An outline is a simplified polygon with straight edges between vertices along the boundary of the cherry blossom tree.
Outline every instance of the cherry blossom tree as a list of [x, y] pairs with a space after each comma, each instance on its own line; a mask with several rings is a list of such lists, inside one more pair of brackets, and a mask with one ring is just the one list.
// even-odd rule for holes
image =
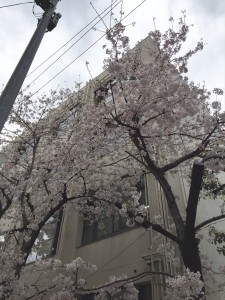
[[[204, 280], [197, 233], [202, 227], [225, 217], [223, 207], [220, 214], [196, 226], [197, 205], [204, 197], [204, 193], [200, 196], [204, 178], [205, 186], [217, 178], [217, 174], [224, 171], [224, 147], [223, 142], [225, 115], [221, 110], [219, 98], [224, 92], [216, 87], [211, 95], [204, 86], [197, 86], [186, 77], [189, 59], [204, 47], [202, 40], [195, 48], [181, 55], [180, 50], [187, 37], [190, 28], [181, 17], [177, 31], [170, 29], [163, 34], [157, 30], [148, 34], [152, 42], [142, 48], [140, 43], [131, 51], [128, 38], [124, 34], [125, 27], [119, 22], [105, 33], [112, 46], [104, 46], [108, 57], [104, 62], [104, 67], [107, 71], [112, 90], [112, 101], [107, 103], [103, 97], [86, 95], [85, 89], [52, 91], [50, 97], [44, 96], [35, 100], [29, 95], [20, 94], [9, 118], [10, 127], [6, 128], [1, 136], [2, 152], [5, 160], [0, 169], [0, 212], [1, 246], [0, 263], [2, 271], [1, 278], [1, 299], [12, 299], [13, 295], [27, 299], [39, 299], [45, 294], [52, 292], [52, 299], [75, 299], [76, 292], [85, 293], [83, 280], [76, 276], [77, 269], [81, 267], [92, 269], [90, 265], [78, 259], [66, 266], [55, 260], [45, 260], [32, 266], [41, 274], [47, 270], [56, 273], [54, 284], [40, 287], [34, 284], [29, 287], [23, 283], [26, 276], [27, 264], [34, 254], [40, 259], [50, 254], [45, 242], [50, 234], [48, 224], [54, 221], [58, 212], [66, 205], [73, 205], [86, 219], [100, 220], [102, 215], [120, 214], [129, 225], [137, 223], [147, 229], [151, 228], [161, 236], [167, 237], [178, 248], [184, 265], [187, 271], [179, 277], [167, 280], [170, 287], [180, 286], [184, 293], [173, 295], [168, 291], [168, 297], [181, 297], [178, 299], [199, 299], [204, 297]], [[160, 186], [164, 194], [172, 220], [173, 230], [147, 217], [145, 206], [140, 204], [136, 184], [144, 174], [152, 174]], [[178, 176], [180, 170], [189, 185], [189, 193], [185, 217], [178, 207], [175, 195], [169, 181], [169, 176]], [[103, 299], [108, 287], [115, 286], [117, 281], [114, 277], [103, 289], [91, 290], [99, 294], [99, 299]], [[118, 282], [127, 283], [130, 298], [137, 293], [129, 281], [119, 277]], [[102, 85], [102, 92], [108, 94], [107, 86]], [[143, 50], [147, 54], [148, 60], [143, 62]], [[194, 289], [192, 282], [196, 282]]]

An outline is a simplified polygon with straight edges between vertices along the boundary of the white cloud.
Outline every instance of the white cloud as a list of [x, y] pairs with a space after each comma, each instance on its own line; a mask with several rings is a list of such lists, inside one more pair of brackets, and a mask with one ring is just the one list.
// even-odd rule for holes
[[[168, 19], [172, 14], [176, 21], [180, 17], [182, 8], [187, 10], [187, 22], [195, 24], [190, 35], [188, 47], [194, 44], [202, 37], [207, 44], [205, 50], [192, 59], [190, 66], [190, 77], [196, 82], [206, 81], [206, 85], [212, 88], [215, 86], [224, 87], [224, 38], [225, 34], [224, 17], [224, 1], [216, 0], [201, 0], [197, 1], [193, 0], [186, 1], [182, 0], [147, 0], [123, 22], [126, 24], [137, 22], [135, 27], [128, 26], [127, 30], [130, 36], [133, 45], [139, 40], [144, 38], [150, 30], [154, 30], [153, 17], [156, 17], [156, 25], [158, 29], [166, 30], [169, 25]], [[12, 8], [0, 9], [0, 85], [6, 83], [26, 46], [28, 41], [36, 27], [37, 22], [32, 13], [32, 5], [24, 5], [16, 8]], [[97, 16], [95, 12], [89, 3], [91, 0], [75, 1], [62, 0], [59, 4], [57, 11], [63, 14], [56, 29], [51, 32], [46, 34], [36, 56], [33, 64], [31, 70], [39, 64], [79, 31], [84, 26]], [[90, 50], [79, 58], [73, 64], [43, 89], [46, 93], [50, 88], [54, 89], [57, 85], [73, 87], [75, 80], [79, 80], [79, 74], [82, 82], [85, 82], [89, 76], [85, 66], [85, 61], [89, 61], [94, 76], [98, 74], [101, 70], [104, 52], [101, 47], [105, 40], [102, 40]], [[100, 32], [92, 30], [73, 47], [57, 63], [38, 79], [31, 89], [32, 93], [38, 89], [64, 67], [73, 60], [103, 34]], [[142, 1], [132, 0], [123, 0], [123, 7], [126, 15]], [[93, 4], [99, 13], [109, 5], [111, 1], [94, 0]], [[26, 80], [25, 86], [43, 71], [54, 59], [51, 60]], [[104, 30], [104, 25], [99, 22], [98, 29]], [[4, 5], [13, 3], [9, 0], [4, 0]], [[109, 26], [109, 16], [104, 20]], [[114, 10], [117, 15], [120, 7]], [[53, 58], [58, 58], [58, 54]]]

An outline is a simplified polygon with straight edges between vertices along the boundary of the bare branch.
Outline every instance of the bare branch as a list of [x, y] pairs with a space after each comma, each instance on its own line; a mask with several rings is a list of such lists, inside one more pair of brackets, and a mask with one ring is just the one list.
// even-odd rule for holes
[[224, 159], [224, 156], [218, 155], [210, 155], [205, 157], [200, 161], [203, 163], [208, 160], [213, 159]]
[[143, 228], [149, 229], [147, 228], [151, 228], [155, 231], [160, 233], [164, 236], [170, 239], [178, 244], [181, 244], [181, 240], [176, 236], [170, 232], [168, 231], [158, 224], [155, 224], [151, 222], [152, 221], [146, 219], [141, 225], [145, 227]]
[[144, 122], [143, 121], [142, 126], [146, 125], [148, 122], [164, 114], [166, 111], [164, 108], [163, 111], [160, 113], [154, 116], [149, 118]]
[[211, 218], [202, 222], [196, 226], [195, 227], [195, 232], [199, 231], [200, 230], [205, 226], [216, 221], [223, 219], [225, 219], [225, 214], [224, 214], [214, 217]]
[[164, 173], [176, 167], [181, 164], [181, 163], [186, 161], [197, 156], [202, 152], [205, 150], [198, 148], [192, 152], [185, 155], [176, 160], [171, 163], [168, 164], [161, 168], [161, 171]]
[[139, 159], [134, 155], [128, 151], [125, 151], [126, 153], [137, 161], [141, 164], [145, 166], [147, 168], [148, 168], [146, 164], [142, 161]]
[[107, 287], [112, 286], [114, 284], [129, 282], [135, 281], [138, 280], [143, 277], [150, 275], [163, 275], [169, 277], [174, 278], [174, 276], [168, 273], [164, 272], [160, 272], [148, 271], [149, 272], [144, 272], [142, 273], [131, 277], [118, 280], [112, 283], [111, 282], [101, 286], [99, 286], [95, 288], [91, 289], [87, 289], [83, 290], [83, 291], [88, 293], [96, 291], [97, 292], [101, 289], [103, 289]]
[[[160, 233], [166, 237], [172, 240], [178, 244], [182, 243], [181, 242], [181, 240], [175, 235], [163, 228], [161, 225], [153, 223], [149, 220], [146, 217], [142, 224], [137, 222], [136, 222], [138, 225], [144, 227], [146, 229], [151, 228], [155, 231]], [[135, 216], [132, 211], [128, 211], [128, 216], [131, 218], [135, 218]], [[118, 209], [120, 209], [122, 208], [122, 204], [118, 202], [116, 202], [115, 205]]]

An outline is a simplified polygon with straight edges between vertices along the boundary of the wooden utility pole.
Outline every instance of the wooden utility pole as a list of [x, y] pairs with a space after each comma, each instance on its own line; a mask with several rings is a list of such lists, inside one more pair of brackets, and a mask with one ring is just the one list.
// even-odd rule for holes
[[62, 15], [54, 13], [57, 3], [61, 0], [35, 0], [36, 4], [40, 6], [44, 11], [44, 13], [38, 24], [38, 25], [31, 39], [20, 60], [3, 91], [0, 98], [0, 133], [8, 117], [26, 76], [42, 40], [45, 32], [53, 30], [56, 26], [59, 19]]

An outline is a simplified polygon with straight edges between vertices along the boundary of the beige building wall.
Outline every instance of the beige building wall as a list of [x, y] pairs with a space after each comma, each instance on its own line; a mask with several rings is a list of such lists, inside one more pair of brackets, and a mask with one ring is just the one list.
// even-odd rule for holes
[[[76, 211], [72, 211], [70, 206], [70, 211], [65, 213], [58, 250], [58, 258], [67, 263], [78, 257], [82, 257], [85, 261], [96, 265], [98, 269], [95, 273], [81, 272], [79, 275], [88, 281], [88, 287], [98, 286], [106, 283], [111, 275], [120, 276], [125, 273], [129, 278], [146, 272], [159, 271], [176, 273], [177, 269], [166, 259], [166, 253], [162, 253], [157, 251], [159, 244], [166, 242], [164, 239], [155, 240], [155, 233], [151, 230], [146, 230], [141, 227], [137, 227], [125, 230], [105, 237], [86, 245], [82, 245], [83, 221]], [[152, 217], [161, 214], [164, 218], [165, 225], [168, 226], [171, 221], [163, 194], [152, 176], [148, 176], [147, 181], [147, 188], [148, 214]], [[207, 255], [212, 262], [214, 270], [218, 272], [217, 268], [225, 264], [223, 257], [216, 252], [216, 247], [208, 242], [208, 235], [207, 228], [203, 230], [204, 238], [200, 245], [201, 252]], [[165, 278], [159, 275], [155, 276], [146, 275], [139, 280], [135, 281], [135, 284], [151, 284], [152, 288], [152, 295], [154, 300], [161, 300], [163, 297]], [[185, 213], [186, 198], [184, 181], [179, 178], [173, 178], [169, 180], [176, 195], [179, 208]], [[217, 274], [215, 277], [216, 283], [210, 278], [205, 280], [210, 289], [207, 300], [212, 300], [216, 299], [220, 300], [224, 299], [223, 295], [217, 285], [219, 283], [224, 283], [224, 275]], [[197, 224], [208, 218], [218, 214], [215, 203], [205, 200], [206, 202], [199, 206], [199, 215], [197, 219]], [[220, 225], [220, 229], [224, 229], [224, 221], [217, 224]]]
[[[210, 242], [209, 231], [210, 227], [213, 225], [219, 230], [224, 230], [225, 226], [225, 220], [223, 219], [210, 224], [203, 228], [198, 232], [199, 234], [200, 242], [199, 246], [202, 257], [203, 270], [205, 267], [205, 272], [208, 273], [206, 269], [210, 269], [214, 272], [209, 272], [209, 274], [205, 276], [205, 281], [208, 288], [206, 290], [208, 294], [207, 296], [207, 300], [224, 300], [224, 287], [225, 283], [224, 270], [222, 273], [222, 269], [225, 269], [225, 259], [223, 255], [218, 253], [215, 246]], [[202, 194], [201, 196], [201, 200], [198, 205], [196, 221], [196, 226], [202, 222], [213, 217], [221, 215], [221, 206], [225, 199], [218, 199], [216, 200], [208, 198]], [[180, 210], [185, 215], [188, 196], [189, 186], [183, 175], [184, 175], [180, 169], [177, 174], [169, 179], [172, 188], [174, 193], [177, 198], [177, 203]], [[220, 177], [221, 181], [224, 182], [224, 178]]]
[[[146, 230], [141, 227], [130, 228], [95, 241], [86, 245], [82, 245], [82, 238], [84, 222], [76, 210], [70, 206], [65, 209], [62, 221], [56, 257], [60, 259], [64, 263], [68, 263], [77, 257], [82, 257], [84, 260], [96, 265], [98, 269], [93, 273], [85, 272], [78, 274], [87, 280], [89, 287], [101, 285], [105, 283], [111, 275], [119, 276], [125, 274], [129, 277], [133, 277], [143, 273], [163, 271], [176, 273], [176, 268], [166, 259], [166, 253], [158, 253], [157, 249], [160, 243], [166, 243], [165, 239], [155, 240], [156, 234], [151, 230]], [[171, 224], [167, 205], [162, 191], [152, 175], [148, 175], [146, 179], [147, 203], [146, 208], [150, 217], [161, 215], [164, 216], [162, 220], [167, 227]], [[176, 177], [171, 177], [170, 182], [172, 189], [176, 196], [179, 209], [185, 213], [188, 191], [187, 183], [183, 179], [179, 173]], [[151, 284], [152, 288], [152, 299], [157, 300], [161, 300], [163, 296], [165, 279], [163, 276], [158, 275], [154, 276], [146, 275], [134, 283], [141, 284]], [[94, 101], [94, 93], [98, 84], [108, 82], [109, 76], [105, 70], [95, 81], [89, 81], [81, 91], [86, 101]], [[214, 202], [207, 201], [201, 203], [198, 209], [198, 215], [197, 224], [210, 217], [220, 214]], [[206, 253], [216, 266], [224, 265], [225, 260], [216, 252], [214, 247], [206, 239], [201, 244], [201, 250]], [[221, 294], [213, 290], [213, 284], [210, 280], [211, 290], [211, 294], [206, 298], [209, 300], [221, 300], [223, 299]], [[143, 47], [143, 60], [148, 62], [150, 58], [145, 47]], [[218, 223], [218, 225], [224, 229], [224, 222]], [[150, 40], [146, 39], [145, 42], [150, 43]], [[204, 231], [207, 237], [207, 228]], [[219, 280], [224, 281], [219, 275]]]
[[[66, 263], [79, 256], [97, 266], [98, 270], [92, 275], [84, 273], [80, 275], [87, 279], [90, 287], [100, 285], [105, 283], [111, 275], [119, 276], [125, 273], [129, 278], [145, 272], [162, 270], [160, 271], [176, 273], [177, 269], [166, 259], [166, 253], [158, 253], [157, 250], [159, 243], [166, 243], [166, 239], [162, 239], [156, 242], [155, 239], [156, 234], [150, 230], [139, 228], [128, 229], [122, 232], [108, 236], [87, 245], [82, 246], [83, 221], [76, 211], [71, 211], [71, 206], [70, 211], [65, 213], [63, 225], [61, 231], [61, 237], [58, 249], [58, 256], [62, 261]], [[152, 217], [162, 215], [162, 221], [167, 228], [172, 223], [168, 210], [165, 198], [161, 189], [152, 176], [147, 176], [148, 215]], [[169, 178], [172, 189], [177, 199], [178, 207], [185, 217], [186, 208], [188, 193], [188, 185], [183, 178], [181, 171], [177, 175]], [[101, 84], [105, 84], [109, 79], [109, 74], [105, 71], [92, 81], [89, 81], [85, 87], [81, 92], [87, 101], [94, 101], [94, 92]], [[154, 300], [162, 299], [163, 291], [163, 285], [165, 278], [158, 276], [155, 277], [147, 276], [136, 282], [151, 283], [153, 292], [152, 294]], [[208, 218], [220, 214], [214, 202], [207, 201], [201, 203], [198, 210], [197, 224]], [[207, 255], [215, 263], [216, 268], [220, 266], [224, 260], [215, 250], [215, 247], [208, 242], [207, 237], [207, 230], [203, 230], [205, 234], [205, 238], [200, 245], [201, 251]], [[223, 299], [220, 293], [213, 291], [212, 282], [210, 278], [207, 283], [211, 286], [210, 294], [207, 298], [208, 300], [219, 299]], [[147, 48], [143, 47], [143, 61], [148, 62], [150, 59], [148, 53]], [[143, 43], [149, 44], [150, 40], [146, 38]], [[224, 222], [220, 222], [220, 227], [224, 227]], [[221, 282], [221, 276], [217, 276], [217, 280]]]
[[[170, 266], [166, 264], [165, 257], [156, 251], [159, 245], [163, 240], [161, 239], [154, 241], [154, 234], [151, 230], [147, 230], [141, 227], [128, 228], [120, 232], [109, 235], [86, 245], [82, 245], [83, 220], [74, 209], [74, 212], [70, 206], [69, 211], [66, 210], [61, 231], [61, 236], [58, 248], [58, 258], [66, 264], [77, 257], [81, 257], [85, 261], [97, 266], [97, 271], [92, 274], [88, 272], [84, 272], [79, 274], [82, 278], [86, 279], [88, 283], [88, 287], [98, 286], [106, 283], [111, 275], [120, 276], [125, 273], [129, 277], [135, 277], [143, 273], [163, 271], [169, 271]], [[147, 203], [146, 208], [151, 216], [159, 215], [162, 205], [164, 208], [164, 215], [167, 210], [164, 203], [162, 204], [161, 194], [159, 193], [158, 188], [153, 176], [149, 175], [146, 180], [147, 196]], [[153, 277], [149, 275], [145, 275], [135, 284], [152, 284], [153, 300], [161, 300], [163, 296], [165, 277], [157, 275]]]

